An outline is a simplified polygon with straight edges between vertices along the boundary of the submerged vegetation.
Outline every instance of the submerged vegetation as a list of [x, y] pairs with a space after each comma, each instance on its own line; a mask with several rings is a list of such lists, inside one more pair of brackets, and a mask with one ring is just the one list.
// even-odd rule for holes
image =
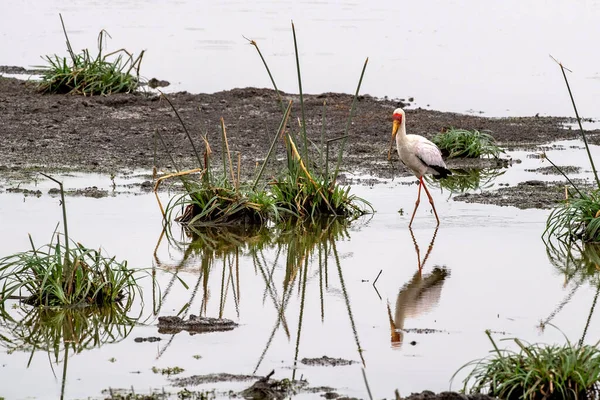
[[493, 354], [484, 359], [471, 362], [460, 369], [474, 364], [474, 368], [465, 379], [463, 390], [472, 393], [482, 393], [508, 400], [519, 399], [531, 400], [544, 399], [552, 400], [596, 398], [599, 392], [600, 370], [600, 351], [597, 345], [575, 345], [568, 342], [562, 346], [525, 343], [518, 339], [512, 339], [518, 347], [518, 351], [500, 350], [488, 330], [486, 332], [494, 348]]
[[[176, 177], [180, 179], [185, 190], [184, 194], [170, 201], [163, 213], [167, 221], [172, 219], [188, 225], [211, 224], [226, 224], [280, 222], [287, 219], [318, 219], [324, 216], [335, 216], [352, 219], [372, 211], [371, 205], [366, 201], [350, 193], [350, 188], [341, 186], [336, 182], [340, 169], [343, 153], [367, 62], [363, 66], [345, 130], [344, 136], [326, 140], [324, 136], [326, 105], [323, 106], [320, 146], [315, 145], [308, 137], [295, 29], [292, 23], [299, 90], [300, 106], [299, 131], [295, 133], [288, 123], [292, 109], [292, 100], [285, 106], [269, 69], [256, 43], [251, 41], [258, 51], [276, 90], [283, 115], [267, 155], [251, 183], [240, 181], [241, 155], [238, 154], [236, 171], [229, 147], [224, 119], [220, 123], [222, 142], [221, 162], [223, 167], [219, 174], [212, 164], [212, 151], [207, 138], [209, 134], [203, 133], [204, 153], [200, 156], [189, 131], [173, 105], [165, 96], [180, 122], [196, 155], [199, 169], [184, 171], [178, 168], [176, 173], [158, 178], [155, 191], [162, 180]], [[283, 171], [266, 184], [262, 179], [265, 168], [274, 153], [278, 142], [284, 142], [286, 157], [286, 163]], [[334, 142], [340, 142], [335, 167], [330, 170], [329, 149]], [[164, 139], [157, 133], [173, 164], [177, 166]], [[190, 178], [191, 173], [200, 173], [200, 180], [194, 180]], [[183, 208], [183, 214], [173, 218]], [[316, 152], [308, 144], [314, 144]]]
[[138, 282], [141, 271], [129, 268], [126, 261], [118, 262], [115, 258], [102, 255], [101, 250], [91, 249], [71, 240], [68, 235], [66, 208], [62, 183], [47, 175], [42, 174], [60, 185], [64, 232], [63, 239], [59, 233], [55, 231], [49, 244], [36, 248], [30, 235], [31, 250], [7, 256], [0, 259], [0, 308], [4, 307], [5, 300], [17, 294], [28, 304], [50, 306], [85, 305], [107, 306], [119, 304], [128, 310], [136, 296], [142, 292]]
[[448, 158], [478, 158], [484, 156], [497, 158], [505, 151], [495, 144], [495, 140], [491, 134], [482, 132], [475, 130], [470, 130], [451, 128], [446, 131], [435, 135], [432, 140], [442, 151]]
[[38, 89], [44, 93], [63, 94], [67, 93], [85, 95], [105, 95], [115, 93], [132, 92], [136, 90], [140, 82], [140, 68], [144, 53], [143, 51], [136, 57], [125, 49], [121, 49], [107, 54], [103, 54], [103, 47], [110, 36], [105, 30], [100, 31], [98, 38], [98, 51], [96, 55], [92, 55], [89, 49], [84, 49], [81, 53], [77, 54], [73, 51], [61, 14], [60, 18], [67, 45], [68, 57], [62, 57], [55, 55], [43, 57], [47, 65], [41, 67], [44, 71]]

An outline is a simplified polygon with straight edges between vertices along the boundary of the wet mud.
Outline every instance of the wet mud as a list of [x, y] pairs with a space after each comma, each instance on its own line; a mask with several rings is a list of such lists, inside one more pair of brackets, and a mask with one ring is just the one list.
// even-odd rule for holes
[[[195, 140], [195, 152], [175, 114], [166, 101], [153, 93], [123, 94], [87, 97], [68, 95], [41, 95], [35, 89], [34, 83], [0, 77], [0, 158], [0, 169], [15, 174], [41, 170], [48, 172], [67, 168], [85, 172], [112, 173], [157, 167], [164, 171], [197, 167], [204, 151], [201, 135], [207, 135], [214, 157], [221, 154], [220, 118], [224, 119], [230, 149], [234, 156], [241, 155], [241, 176], [251, 177], [266, 155], [282, 117], [282, 111], [274, 90], [253, 88], [236, 89], [210, 94], [173, 93], [168, 95]], [[578, 137], [576, 132], [565, 128], [565, 124], [572, 123], [572, 118], [546, 117], [490, 118], [420, 109], [407, 109], [407, 131], [430, 138], [447, 127], [456, 127], [491, 131], [499, 145], [509, 150], [529, 148], [561, 139]], [[380, 99], [364, 95], [359, 98], [354, 119], [349, 130], [342, 166], [345, 170], [385, 178], [408, 175], [395, 156], [391, 163], [386, 161], [391, 129], [391, 112], [399, 105], [398, 101]], [[352, 100], [352, 95], [335, 93], [305, 96], [307, 134], [314, 143], [321, 143], [323, 104], [326, 103], [325, 140], [343, 136]], [[450, 168], [489, 167], [499, 161], [483, 159], [452, 161], [448, 163]], [[283, 93], [284, 101], [295, 101], [289, 123], [293, 132], [298, 131], [299, 96]], [[277, 174], [283, 166], [272, 162], [264, 178]], [[279, 143], [276, 148], [278, 159], [284, 157], [284, 147]], [[157, 137], [157, 131], [169, 148], [169, 155]], [[598, 134], [598, 130], [589, 132], [590, 142]], [[337, 143], [330, 151], [335, 154]]]
[[[513, 206], [522, 209], [551, 209], [566, 198], [565, 189], [565, 182], [556, 181], [554, 182], [547, 182], [535, 180], [528, 180], [530, 181], [521, 182], [514, 186], [502, 187], [496, 190], [485, 191], [477, 193], [466, 193], [455, 196], [454, 200], [470, 203], [491, 204], [501, 206]], [[577, 180], [572, 180], [584, 187], [590, 184]]]
[[311, 366], [344, 366], [353, 364], [358, 362], [351, 360], [347, 360], [340, 358], [335, 358], [329, 357], [325, 355], [319, 358], [303, 358], [300, 363]]
[[411, 394], [410, 396], [404, 397], [400, 397], [401, 400], [497, 400], [497, 398], [481, 394], [471, 395], [467, 395], [455, 392], [444, 392], [437, 394], [430, 391], [422, 391], [424, 392]]
[[239, 325], [230, 320], [190, 315], [189, 320], [183, 320], [182, 318], [174, 316], [166, 316], [158, 318], [158, 332], [162, 334], [176, 334], [182, 331], [186, 331], [192, 334], [221, 331], [227, 331], [232, 330]]

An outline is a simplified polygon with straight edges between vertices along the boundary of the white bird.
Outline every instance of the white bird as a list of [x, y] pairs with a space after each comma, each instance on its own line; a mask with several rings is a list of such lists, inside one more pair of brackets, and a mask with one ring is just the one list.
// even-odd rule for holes
[[388, 155], [388, 159], [390, 159], [394, 138], [396, 140], [399, 157], [403, 164], [410, 169], [419, 180], [418, 195], [409, 225], [411, 226], [420, 202], [421, 187], [424, 188], [436, 218], [437, 224], [439, 226], [439, 218], [432, 198], [423, 180], [424, 175], [429, 174], [438, 179], [451, 175], [451, 171], [447, 169], [442, 157], [440, 149], [433, 143], [420, 135], [406, 134], [406, 124], [405, 111], [398, 107], [393, 114], [393, 120], [392, 139]]

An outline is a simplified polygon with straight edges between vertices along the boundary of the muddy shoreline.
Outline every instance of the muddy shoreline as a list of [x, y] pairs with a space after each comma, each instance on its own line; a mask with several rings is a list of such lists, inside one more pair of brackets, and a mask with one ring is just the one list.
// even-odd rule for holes
[[[61, 168], [68, 167], [91, 172], [114, 172], [133, 169], [151, 169], [155, 164], [155, 131], [159, 131], [167, 143], [176, 163], [181, 167], [196, 167], [198, 162], [181, 126], [169, 105], [154, 94], [125, 94], [87, 97], [68, 95], [42, 95], [36, 92], [33, 82], [0, 77], [0, 94], [1, 168]], [[208, 94], [173, 93], [168, 95], [194, 138], [199, 152], [204, 151], [200, 135], [207, 132], [213, 154], [221, 154], [220, 117], [224, 119], [231, 151], [242, 156], [242, 171], [251, 175], [258, 161], [263, 160], [283, 114], [274, 91], [269, 89], [243, 88]], [[508, 150], [525, 148], [575, 136], [575, 132], [564, 127], [574, 119], [563, 117], [539, 117], [495, 118], [407, 108], [407, 131], [430, 138], [444, 128], [455, 127], [492, 131], [499, 144]], [[391, 113], [402, 102], [375, 98], [364, 94], [359, 99], [347, 142], [344, 165], [347, 170], [364, 172], [380, 177], [389, 177], [393, 172], [386, 158], [389, 141]], [[305, 95], [308, 137], [316, 143], [320, 142], [323, 105], [326, 101], [326, 120], [325, 139], [331, 139], [343, 135], [352, 99], [352, 95], [335, 93]], [[296, 132], [300, 110], [298, 96], [283, 93], [284, 101], [294, 100], [290, 124]], [[156, 165], [170, 170], [173, 164], [161, 145], [156, 145]], [[278, 155], [283, 156], [282, 146], [278, 146]]]
[[[35, 89], [35, 83], [0, 76], [0, 172], [5, 178], [18, 177], [25, 179], [33, 171], [75, 171], [113, 174], [138, 170], [150, 170], [155, 166], [165, 172], [198, 167], [198, 159], [180, 123], [168, 103], [153, 93], [122, 94], [109, 96], [40, 95]], [[208, 94], [172, 93], [168, 95], [194, 139], [197, 152], [202, 159], [204, 148], [200, 135], [207, 134], [215, 161], [215, 169], [220, 167], [221, 141], [220, 118], [224, 119], [230, 149], [235, 158], [240, 155], [242, 177], [251, 178], [265, 156], [281, 120], [282, 112], [275, 92], [269, 89], [243, 88]], [[492, 131], [499, 145], [508, 150], [529, 149], [558, 140], [578, 137], [574, 131], [565, 127], [575, 121], [566, 117], [540, 117], [494, 118], [428, 110], [407, 107], [407, 131], [430, 138], [444, 128], [455, 127]], [[359, 99], [348, 137], [342, 167], [346, 171], [384, 178], [409, 175], [396, 159], [391, 163], [387, 161], [392, 110], [403, 104], [398, 100], [378, 99], [364, 94]], [[325, 140], [343, 136], [352, 100], [350, 94], [324, 93], [305, 96], [308, 137], [317, 145], [321, 139], [323, 104], [326, 103]], [[283, 93], [284, 102], [294, 101], [289, 126], [297, 132], [300, 110], [298, 95]], [[494, 160], [448, 161], [449, 168], [488, 167], [496, 161]], [[506, 202], [506, 196], [495, 196], [493, 190], [483, 202], [502, 205], [522, 204], [525, 197]], [[267, 168], [266, 178], [277, 175], [284, 165], [273, 160]], [[279, 161], [285, 156], [283, 146], [278, 142], [276, 156]], [[169, 149], [169, 156], [155, 133], [160, 132]], [[593, 143], [600, 137], [597, 130], [588, 132]], [[535, 204], [525, 204], [525, 208], [540, 208]], [[494, 202], [495, 197], [505, 198], [502, 202]], [[509, 196], [518, 196], [519, 191], [514, 191]], [[468, 201], [479, 201], [476, 196]], [[346, 183], [358, 183], [351, 179]]]

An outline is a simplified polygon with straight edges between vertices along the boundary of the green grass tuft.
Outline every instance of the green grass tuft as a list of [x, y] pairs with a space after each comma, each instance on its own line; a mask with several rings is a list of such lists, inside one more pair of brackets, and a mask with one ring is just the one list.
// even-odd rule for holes
[[63, 184], [49, 175], [41, 174], [60, 185], [64, 231], [64, 238], [61, 242], [61, 235], [55, 230], [49, 244], [36, 248], [30, 235], [31, 250], [0, 258], [0, 311], [5, 305], [5, 301], [15, 295], [24, 296], [27, 304], [39, 306], [61, 306], [84, 305], [107, 306], [121, 304], [127, 311], [137, 295], [141, 293], [141, 288], [137, 282], [138, 276], [142, 270], [129, 269], [126, 261], [119, 262], [113, 257], [105, 257], [100, 250], [89, 249], [69, 238]]
[[71, 242], [69, 248], [60, 240], [60, 236], [55, 232], [49, 244], [36, 248], [32, 245], [32, 249], [27, 251], [8, 256], [0, 259], [0, 292], [2, 296], [0, 306], [4, 306], [4, 300], [17, 293], [23, 293], [27, 296], [25, 302], [32, 305], [61, 306], [84, 304], [102, 306], [125, 302], [124, 307], [128, 309], [135, 297], [142, 291], [136, 280], [140, 272], [129, 268], [126, 261], [119, 262], [113, 257], [106, 257], [98, 250], [88, 249], [79, 243]]
[[477, 130], [468, 130], [451, 128], [445, 132], [437, 134], [432, 140], [449, 158], [478, 158], [484, 156], [497, 158], [505, 151], [497, 146], [494, 139], [490, 134], [481, 132]]
[[547, 220], [546, 227], [543, 235], [544, 239], [549, 240], [553, 237], [566, 242], [581, 240], [584, 242], [600, 242], [600, 188], [587, 193], [579, 192], [572, 194], [573, 197], [563, 201], [555, 208], [552, 211]]
[[44, 71], [41, 81], [37, 87], [42, 93], [92, 95], [107, 95], [115, 93], [129, 93], [136, 90], [140, 82], [139, 72], [144, 51], [136, 57], [125, 49], [121, 49], [107, 54], [103, 54], [103, 45], [110, 36], [106, 31], [102, 30], [98, 36], [98, 52], [94, 56], [87, 48], [77, 55], [73, 52], [61, 15], [61, 20], [67, 43], [68, 57], [63, 57], [56, 55], [49, 55], [42, 57], [48, 65], [40, 66]]
[[499, 350], [489, 331], [485, 331], [493, 344], [494, 350], [489, 357], [473, 361], [462, 367], [459, 371], [474, 364], [474, 368], [465, 379], [463, 390], [472, 394], [482, 393], [508, 400], [518, 399], [535, 400], [539, 399], [556, 400], [597, 398], [599, 388], [598, 383], [600, 379], [600, 351], [597, 344], [576, 346], [567, 341], [564, 346], [525, 343], [518, 339], [512, 339], [518, 347], [518, 351], [506, 350]]

